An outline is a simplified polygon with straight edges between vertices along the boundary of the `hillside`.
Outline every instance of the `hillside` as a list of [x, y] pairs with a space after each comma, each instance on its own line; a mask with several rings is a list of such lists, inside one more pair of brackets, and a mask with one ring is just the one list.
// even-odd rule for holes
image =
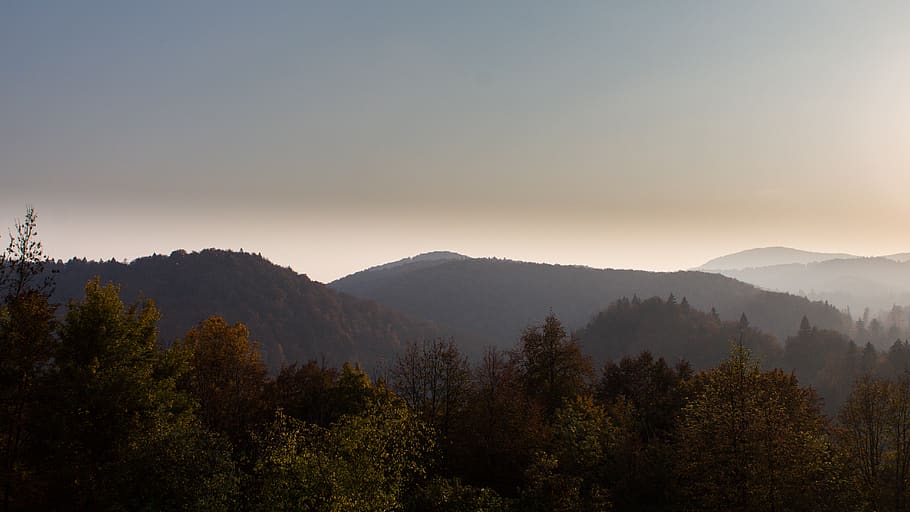
[[894, 304], [910, 304], [910, 263], [896, 261], [896, 254], [894, 259], [884, 257], [872, 258], [838, 259], [814, 263], [778, 265], [754, 268], [722, 270], [722, 274], [766, 289], [794, 293], [828, 301], [842, 308], [849, 308], [855, 314], [860, 314], [867, 306], [874, 311], [890, 309]]
[[634, 356], [645, 350], [670, 361], [687, 360], [696, 369], [710, 368], [728, 357], [732, 340], [739, 340], [741, 334], [744, 345], [766, 363], [777, 363], [783, 351], [782, 346], [773, 337], [753, 328], [742, 329], [738, 322], [721, 320], [712, 314], [698, 311], [685, 302], [663, 300], [659, 296], [644, 300], [623, 298], [595, 316], [577, 335], [586, 354], [590, 354], [598, 367], [608, 360], [617, 360], [626, 356]]
[[826, 411], [834, 415], [846, 399], [855, 379], [864, 372], [897, 373], [906, 365], [900, 343], [879, 356], [874, 349], [864, 349], [839, 332], [813, 327], [807, 317], [786, 339], [777, 340], [753, 327], [743, 329], [739, 322], [722, 321], [715, 315], [695, 310], [685, 302], [663, 300], [659, 296], [645, 300], [622, 298], [597, 316], [576, 334], [585, 353], [591, 356], [597, 366], [648, 350], [656, 357], [663, 357], [671, 363], [684, 359], [696, 369], [712, 368], [728, 357], [732, 340], [742, 339], [744, 345], [767, 368], [779, 368], [788, 373], [794, 373], [804, 385], [810, 385], [820, 393]]
[[260, 342], [267, 363], [273, 370], [291, 362], [325, 358], [329, 364], [339, 364], [347, 360], [356, 361], [369, 365], [392, 356], [404, 342], [438, 336], [439, 332], [432, 324], [413, 320], [370, 301], [339, 293], [287, 268], [277, 266], [258, 255], [211, 249], [195, 253], [176, 251], [169, 256], [156, 255], [138, 259], [128, 264], [77, 260], [57, 265], [55, 300], [61, 303], [82, 296], [86, 281], [98, 275], [103, 282], [112, 281], [121, 285], [121, 296], [128, 302], [134, 302], [139, 296], [152, 298], [162, 313], [159, 329], [161, 342], [167, 345], [198, 322], [214, 314], [223, 316], [230, 322], [243, 322], [249, 328], [252, 338]]
[[827, 253], [806, 251], [785, 247], [768, 247], [745, 250], [713, 259], [693, 270], [716, 271], [734, 269], [742, 269], [789, 264], [804, 264], [836, 259], [849, 259], [858, 258], [858, 256], [841, 253]]
[[356, 272], [338, 280], [336, 282], [343, 280], [366, 283], [375, 278], [387, 279], [393, 276], [410, 272], [417, 269], [428, 268], [451, 261], [460, 261], [472, 258], [454, 252], [446, 251], [434, 251], [375, 266]]
[[379, 270], [386, 270], [407, 265], [412, 267], [417, 266], [431, 266], [448, 261], [470, 259], [469, 257], [461, 254], [449, 251], [433, 251], [402, 259], [394, 262], [383, 264], [360, 271], [351, 275], [363, 274]]
[[[850, 321], [832, 306], [787, 294], [768, 292], [718, 274], [695, 272], [662, 273], [627, 270], [601, 270], [584, 267], [541, 264], [492, 259], [468, 259], [441, 262], [429, 267], [414, 265], [401, 265], [391, 270], [379, 270], [359, 273], [333, 282], [329, 286], [337, 290], [377, 301], [393, 309], [449, 327], [461, 333], [471, 333], [483, 341], [503, 347], [511, 347], [523, 328], [542, 319], [552, 310], [570, 329], [582, 328], [597, 313], [622, 297], [667, 297], [672, 293], [679, 299], [685, 296], [692, 307], [705, 311], [715, 308], [722, 319], [736, 321], [744, 311], [752, 325], [783, 339], [799, 325], [802, 316], [806, 315], [822, 328], [847, 329]], [[480, 350], [479, 345], [465, 349]]]

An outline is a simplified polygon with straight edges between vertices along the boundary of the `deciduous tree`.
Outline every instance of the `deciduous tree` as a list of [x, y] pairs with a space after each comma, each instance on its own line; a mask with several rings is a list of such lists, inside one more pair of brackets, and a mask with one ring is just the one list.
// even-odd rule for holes
[[826, 421], [820, 410], [818, 399], [810, 389], [800, 387], [795, 377], [777, 370], [764, 373], [742, 346], [737, 346], [729, 359], [717, 368], [699, 374], [695, 380], [690, 400], [683, 410], [677, 437], [678, 474], [691, 510], [825, 510], [838, 495], [837, 471], [833, 471], [835, 456], [828, 439]]
[[407, 407], [400, 399], [388, 394], [379, 400], [370, 402], [362, 414], [347, 415], [327, 429], [301, 423], [278, 413], [272, 427], [265, 436], [258, 436], [258, 443], [263, 454], [256, 466], [256, 473], [262, 484], [259, 508], [264, 510], [379, 512], [400, 509], [406, 491], [426, 474], [426, 463], [433, 444], [431, 432]]
[[103, 286], [96, 280], [88, 283], [83, 301], [71, 303], [60, 329], [60, 344], [55, 357], [56, 372], [48, 378], [41, 424], [46, 465], [43, 469], [48, 476], [47, 508], [60, 510], [73, 509], [103, 509], [123, 506], [124, 498], [132, 495], [141, 480], [124, 481], [122, 477], [135, 459], [138, 446], [161, 437], [175, 425], [187, 421], [192, 412], [192, 401], [177, 391], [175, 384], [182, 368], [158, 346], [156, 324], [159, 313], [150, 300], [140, 304], [126, 305], [120, 300], [118, 288], [112, 285]]
[[455, 443], [454, 434], [463, 418], [470, 390], [470, 368], [466, 357], [461, 354], [453, 341], [436, 340], [409, 344], [397, 359], [391, 373], [393, 388], [419, 415], [422, 419], [433, 427], [437, 434], [437, 444], [441, 451], [442, 465], [448, 466]]
[[538, 400], [549, 418], [562, 404], [564, 400], [571, 399], [585, 391], [593, 372], [589, 358], [583, 355], [577, 340], [568, 336], [562, 324], [555, 315], [549, 314], [541, 325], [529, 327], [523, 334], [515, 354], [518, 360], [522, 378], [528, 395]]
[[174, 350], [188, 361], [189, 367], [179, 381], [179, 387], [194, 396], [199, 402], [198, 416], [212, 430], [225, 433], [235, 444], [244, 438], [248, 429], [262, 413], [262, 403], [266, 377], [266, 370], [258, 350], [258, 345], [249, 340], [249, 332], [242, 323], [231, 325], [221, 317], [213, 316], [188, 331], [186, 335], [175, 343]]

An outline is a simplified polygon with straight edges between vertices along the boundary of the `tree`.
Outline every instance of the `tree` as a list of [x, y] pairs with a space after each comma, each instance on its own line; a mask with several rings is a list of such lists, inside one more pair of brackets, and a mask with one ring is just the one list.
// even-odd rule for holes
[[262, 485], [258, 499], [258, 509], [273, 511], [382, 511], [399, 509], [407, 490], [426, 474], [426, 461], [433, 444], [430, 430], [419, 421], [400, 399], [391, 394], [383, 394], [381, 399], [371, 403], [361, 414], [347, 415], [327, 429], [301, 423], [278, 412], [272, 426], [265, 434], [255, 437], [262, 455], [256, 465], [255, 472]]
[[237, 510], [240, 496], [241, 474], [232, 457], [232, 447], [224, 435], [206, 430], [195, 417], [185, 416], [179, 422], [163, 425], [159, 431], [139, 437], [132, 449], [129, 457], [120, 467], [118, 487], [124, 490], [117, 505], [123, 510], [187, 511], [210, 511]]
[[850, 396], [840, 412], [840, 422], [843, 427], [839, 441], [846, 451], [855, 471], [857, 483], [867, 503], [875, 510], [880, 506], [881, 484], [881, 476], [886, 446], [886, 430], [888, 410], [887, 400], [888, 392], [886, 384], [868, 375], [864, 375], [856, 383]]
[[801, 320], [801, 321], [798, 333], [798, 337], [809, 337], [812, 333], [812, 328], [808, 318], [804, 315]]
[[326, 426], [335, 421], [342, 414], [331, 396], [339, 378], [338, 369], [326, 367], [312, 360], [303, 365], [294, 364], [281, 370], [275, 380], [269, 383], [266, 396], [272, 400], [275, 406], [280, 407], [288, 416], [307, 423]]
[[576, 396], [555, 412], [552, 427], [552, 436], [548, 452], [541, 454], [532, 470], [531, 487], [525, 501], [530, 497], [534, 504], [529, 504], [523, 509], [554, 510], [562, 509], [573, 510], [609, 510], [610, 504], [606, 476], [618, 438], [618, 430], [612, 423], [605, 407], [594, 402], [590, 396]]
[[491, 487], [504, 496], [512, 497], [524, 482], [523, 470], [533, 461], [535, 452], [544, 446], [545, 430], [541, 405], [527, 396], [521, 379], [517, 361], [492, 347], [486, 350], [480, 362], [473, 370], [471, 391], [464, 416], [465, 436], [459, 450], [453, 452], [453, 467], [455, 474], [461, 475], [471, 484]]
[[748, 329], [750, 324], [745, 312], [743, 312], [739, 320], [739, 330], [744, 331]]
[[717, 368], [698, 374], [693, 383], [692, 395], [681, 416], [676, 444], [678, 453], [677, 474], [692, 508], [703, 510], [822, 510], [830, 508], [839, 495], [834, 451], [828, 440], [826, 420], [820, 411], [819, 400], [810, 389], [800, 387], [795, 377], [778, 370], [763, 372], [742, 347], [737, 346], [729, 359]]
[[907, 510], [908, 479], [910, 475], [910, 376], [904, 374], [892, 381], [882, 380], [866, 375], [857, 380], [850, 396], [840, 411], [839, 417], [841, 426], [839, 440], [850, 461], [854, 486], [859, 490], [865, 504], [872, 510], [891, 509], [898, 511]]
[[466, 357], [461, 354], [453, 341], [436, 340], [409, 344], [397, 359], [392, 370], [392, 380], [393, 388], [418, 414], [422, 420], [433, 426], [438, 436], [438, 445], [442, 450], [443, 464], [447, 463], [453, 448], [452, 435], [467, 405], [468, 394], [470, 389], [470, 369]]
[[159, 349], [156, 328], [159, 313], [150, 300], [142, 304], [124, 305], [119, 296], [119, 289], [113, 285], [103, 286], [96, 280], [87, 283], [85, 299], [71, 303], [59, 331], [60, 343], [55, 358], [56, 371], [47, 379], [43, 397], [46, 401], [39, 424], [44, 445], [41, 451], [45, 464], [41, 469], [47, 476], [47, 503], [40, 508], [53, 509], [105, 509], [123, 507], [144, 483], [141, 479], [125, 480], [141, 451], [139, 447], [167, 437], [169, 430], [192, 419], [192, 400], [177, 391], [175, 384], [182, 369], [177, 360]]
[[876, 374], [879, 364], [878, 354], [871, 342], [867, 342], [862, 351], [861, 360], [861, 368], [863, 373], [866, 374], [872, 375]]
[[22, 491], [30, 471], [23, 466], [23, 449], [30, 441], [31, 431], [27, 427], [40, 403], [36, 392], [41, 380], [48, 372], [57, 344], [54, 336], [56, 307], [48, 302], [53, 280], [44, 272], [46, 259], [37, 233], [37, 215], [32, 207], [28, 207], [23, 221], [17, 220], [7, 248], [0, 256], [0, 353], [0, 453], [0, 490], [4, 512], [12, 505], [16, 491]]
[[910, 375], [903, 373], [890, 385], [888, 439], [893, 452], [892, 463], [892, 488], [894, 511], [905, 511], [908, 507], [908, 479], [910, 479]]
[[50, 305], [46, 296], [36, 291], [22, 292], [9, 298], [0, 308], [0, 397], [0, 459], [2, 463], [0, 478], [2, 484], [3, 510], [7, 511], [14, 501], [14, 494], [24, 494], [22, 487], [29, 485], [30, 461], [23, 461], [24, 449], [35, 440], [29, 425], [43, 402], [40, 392], [42, 381], [49, 372], [56, 345], [54, 333], [56, 326], [55, 307]]
[[188, 371], [179, 379], [179, 388], [188, 392], [199, 401], [198, 415], [207, 427], [217, 432], [224, 432], [235, 444], [244, 438], [250, 425], [254, 423], [261, 413], [266, 370], [259, 353], [257, 344], [250, 342], [248, 329], [241, 323], [230, 325], [221, 317], [213, 316], [188, 331], [184, 338], [175, 343], [174, 350], [185, 358], [189, 363]]
[[617, 429], [623, 435], [622, 442], [617, 443], [614, 451], [615, 467], [608, 476], [614, 508], [621, 510], [667, 510], [680, 500], [675, 494], [676, 478], [672, 471], [673, 453], [672, 439], [675, 434], [679, 414], [685, 404], [685, 395], [692, 372], [685, 360], [670, 368], [663, 358], [656, 359], [647, 351], [636, 357], [625, 357], [617, 363], [608, 360], [596, 391], [597, 399], [609, 409]]
[[339, 417], [361, 415], [377, 401], [385, 398], [391, 392], [383, 385], [374, 385], [367, 373], [358, 363], [352, 364], [346, 362], [342, 366], [337, 382], [332, 391], [331, 400], [337, 409]]
[[549, 314], [542, 325], [529, 327], [522, 335], [516, 354], [527, 394], [539, 400], [548, 418], [561, 406], [564, 400], [572, 398], [584, 391], [593, 372], [590, 361], [581, 351], [576, 339], [568, 337], [561, 323], [554, 315]]
[[15, 234], [10, 233], [10, 241], [4, 253], [0, 254], [0, 287], [5, 293], [5, 298], [8, 300], [31, 291], [46, 295], [50, 295], [53, 283], [52, 276], [45, 274], [45, 266], [48, 260], [44, 254], [42, 242], [38, 239], [37, 222], [37, 215], [32, 207], [28, 207], [23, 221], [17, 219], [14, 226]]
[[910, 371], [910, 343], [898, 339], [891, 346], [886, 356], [891, 370], [899, 374]]
[[617, 363], [609, 360], [604, 367], [602, 376], [597, 386], [597, 397], [603, 404], [611, 404], [622, 397], [631, 402], [636, 414], [636, 430], [644, 442], [657, 438], [669, 438], [675, 427], [676, 416], [684, 404], [684, 383], [692, 377], [692, 371], [687, 362], [681, 361], [672, 369], [662, 357], [655, 360], [650, 352], [646, 351], [635, 357], [624, 357]]
[[823, 329], [817, 329], [810, 324], [807, 318], [803, 317], [796, 336], [790, 336], [785, 340], [783, 357], [781, 362], [783, 367], [797, 371], [803, 383], [808, 384], [822, 391], [829, 405], [834, 406], [829, 411], [836, 414], [836, 408], [843, 400], [848, 392], [853, 380], [852, 358], [849, 354], [849, 339], [839, 332]]

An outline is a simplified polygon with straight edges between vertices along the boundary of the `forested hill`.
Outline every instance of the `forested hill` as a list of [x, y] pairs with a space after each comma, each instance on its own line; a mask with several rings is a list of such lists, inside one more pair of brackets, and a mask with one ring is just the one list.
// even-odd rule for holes
[[790, 294], [768, 292], [721, 275], [697, 272], [662, 273], [630, 270], [605, 270], [583, 267], [529, 263], [495, 259], [467, 259], [436, 262], [432, 265], [399, 265], [390, 270], [382, 269], [355, 274], [328, 284], [334, 289], [376, 301], [396, 310], [452, 328], [460, 332], [471, 333], [503, 347], [511, 346], [524, 327], [538, 321], [552, 311], [571, 329], [581, 328], [598, 313], [622, 297], [667, 297], [673, 293], [680, 301], [684, 296], [692, 307], [704, 311], [715, 308], [721, 319], [737, 321], [744, 312], [752, 325], [783, 340], [798, 326], [804, 314], [821, 328], [847, 330], [851, 321], [843, 313], [823, 302], [813, 302]]
[[591, 357], [595, 367], [601, 367], [605, 362], [635, 357], [643, 351], [666, 358], [671, 364], [685, 360], [696, 370], [714, 367], [730, 356], [732, 342], [741, 340], [744, 346], [767, 368], [779, 368], [786, 372], [795, 374], [803, 385], [810, 385], [820, 393], [826, 411], [834, 415], [845, 401], [856, 379], [865, 373], [890, 378], [897, 376], [910, 364], [910, 350], [905, 342], [898, 341], [885, 351], [879, 352], [871, 345], [858, 345], [845, 335], [835, 331], [817, 328], [807, 316], [791, 331], [791, 335], [779, 340], [741, 321], [723, 321], [713, 312], [705, 313], [692, 308], [687, 301], [667, 300], [657, 297], [642, 300], [636, 297], [620, 299], [598, 315], [584, 328], [574, 333], [583, 352]]
[[169, 256], [157, 255], [138, 259], [128, 264], [113, 261], [97, 262], [74, 259], [52, 267], [57, 270], [54, 300], [63, 303], [83, 296], [86, 282], [98, 275], [103, 283], [112, 281], [121, 285], [121, 295], [126, 302], [134, 302], [139, 296], [152, 298], [163, 314], [158, 325], [162, 342], [166, 344], [181, 336], [191, 327], [212, 315], [221, 315], [230, 322], [242, 322], [249, 328], [251, 338], [260, 342], [264, 358], [271, 368], [276, 369], [287, 363], [325, 358], [329, 364], [340, 364], [345, 361], [359, 361], [368, 365], [393, 356], [403, 344], [439, 336], [437, 329], [431, 323], [415, 320], [389, 310], [374, 302], [339, 293], [288, 268], [282, 268], [255, 254], [210, 249], [195, 253], [176, 251]]
[[585, 354], [590, 354], [597, 368], [608, 360], [618, 360], [624, 357], [635, 357], [642, 351], [647, 350], [672, 362], [686, 360], [697, 369], [709, 368], [716, 365], [728, 357], [732, 341], [742, 339], [744, 346], [770, 367], [782, 364], [783, 346], [771, 336], [737, 321], [722, 321], [717, 315], [696, 310], [685, 301], [680, 302], [674, 298], [666, 301], [657, 296], [642, 301], [636, 297], [632, 299], [624, 298], [617, 301], [604, 311], [596, 315], [586, 327], [576, 333]]

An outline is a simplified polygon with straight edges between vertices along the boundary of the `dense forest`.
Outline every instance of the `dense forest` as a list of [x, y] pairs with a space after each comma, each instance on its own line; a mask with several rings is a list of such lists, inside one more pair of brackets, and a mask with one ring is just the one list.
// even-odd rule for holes
[[[215, 316], [201, 319], [170, 343], [159, 338], [159, 311], [150, 298], [124, 303], [119, 286], [89, 279], [80, 297], [61, 307], [51, 301], [53, 285], [30, 212], [17, 226], [0, 265], [0, 488], [3, 510], [595, 511], [600, 510], [906, 510], [910, 475], [910, 344], [899, 340], [884, 354], [869, 344], [860, 348], [840, 333], [813, 327], [806, 317], [783, 345], [752, 327], [744, 314], [736, 323], [693, 309], [686, 298], [620, 299], [574, 336], [553, 313], [524, 329], [507, 351], [491, 347], [472, 363], [452, 339], [427, 338], [407, 340], [384, 372], [370, 376], [357, 364], [330, 365], [316, 360], [291, 363], [270, 374], [246, 326]], [[727, 356], [690, 363], [675, 353], [671, 361], [647, 351], [626, 355], [628, 346], [594, 353], [593, 339], [655, 341], [677, 333], [697, 358], [722, 346]], [[780, 366], [793, 365], [844, 393], [836, 410], [828, 413], [817, 391]]]
[[699, 370], [712, 368], [722, 363], [728, 356], [731, 341], [741, 342], [750, 352], [753, 358], [767, 368], [779, 368], [799, 376], [802, 383], [813, 387], [823, 400], [824, 411], [834, 414], [844, 402], [855, 379], [867, 374], [889, 378], [896, 377], [910, 368], [910, 351], [906, 342], [895, 338], [887, 350], [878, 350], [870, 341], [860, 344], [838, 331], [817, 328], [804, 316], [794, 331], [781, 342], [751, 325], [744, 313], [737, 322], [721, 320], [714, 309], [706, 314], [691, 307], [684, 296], [680, 301], [672, 295], [665, 300], [656, 296], [642, 301], [637, 297], [620, 299], [595, 317], [585, 328], [574, 333], [575, 338], [597, 367], [610, 361], [635, 356], [645, 350], [673, 362], [685, 360], [693, 369]]

